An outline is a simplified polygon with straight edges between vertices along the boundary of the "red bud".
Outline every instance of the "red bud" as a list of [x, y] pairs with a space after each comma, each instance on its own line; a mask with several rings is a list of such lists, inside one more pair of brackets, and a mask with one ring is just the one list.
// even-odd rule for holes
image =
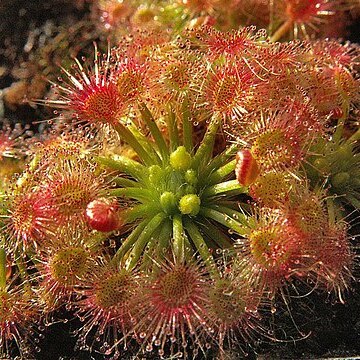
[[246, 150], [241, 150], [237, 152], [236, 157], [236, 164], [235, 171], [236, 177], [239, 183], [244, 186], [249, 186], [255, 181], [259, 174], [259, 168], [256, 161], [249, 150], [245, 149]]
[[86, 217], [88, 225], [93, 229], [103, 232], [108, 232], [113, 231], [117, 229], [121, 226], [121, 223], [118, 211], [118, 205], [116, 201], [104, 198], [99, 198], [94, 200], [87, 205], [86, 212]]

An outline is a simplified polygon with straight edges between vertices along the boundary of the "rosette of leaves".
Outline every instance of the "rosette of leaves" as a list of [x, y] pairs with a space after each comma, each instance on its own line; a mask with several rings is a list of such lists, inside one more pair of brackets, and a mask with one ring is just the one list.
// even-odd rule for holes
[[208, 265], [211, 272], [216, 273], [216, 268], [213, 260], [212, 249], [230, 247], [232, 243], [231, 234], [235, 232], [241, 234], [246, 231], [244, 226], [248, 225], [247, 217], [239, 207], [238, 201], [234, 198], [247, 190], [233, 178], [236, 148], [231, 146], [215, 156], [213, 154], [215, 140], [220, 124], [220, 117], [215, 113], [210, 121], [203, 139], [196, 148], [193, 143], [193, 126], [185, 100], [181, 116], [170, 110], [165, 116], [167, 127], [167, 137], [161, 132], [152, 114], [144, 104], [139, 106], [142, 119], [150, 131], [153, 141], [147, 138], [133, 127], [120, 124], [115, 126], [122, 137], [137, 153], [136, 159], [115, 155], [111, 157], [97, 157], [99, 163], [118, 172], [119, 176], [115, 178], [116, 188], [110, 190], [109, 195], [116, 196], [129, 205], [123, 208], [121, 215], [124, 225], [131, 224], [133, 229], [124, 241], [115, 256], [114, 261], [125, 261], [129, 269], [134, 268], [142, 256], [153, 258], [172, 246], [178, 259], [185, 258], [184, 249], [194, 249], [188, 255], [192, 256], [194, 252], [198, 252], [204, 262]]

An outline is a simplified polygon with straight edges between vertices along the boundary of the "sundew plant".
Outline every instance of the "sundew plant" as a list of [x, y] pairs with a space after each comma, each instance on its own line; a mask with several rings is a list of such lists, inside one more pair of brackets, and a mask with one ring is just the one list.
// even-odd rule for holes
[[[39, 134], [30, 134], [27, 129], [5, 122], [0, 132], [1, 205], [0, 210], [0, 359], [36, 358], [39, 340], [46, 335], [46, 328], [61, 320], [65, 310], [81, 324], [74, 332], [77, 349], [102, 354], [104, 359], [141, 358], [211, 359], [224, 357], [227, 350], [235, 349], [244, 356], [260, 342], [296, 341], [308, 336], [291, 316], [293, 298], [310, 298], [324, 292], [333, 302], [345, 303], [357, 280], [356, 214], [360, 205], [359, 108], [359, 46], [326, 38], [336, 35], [329, 30], [337, 15], [339, 33], [342, 19], [359, 10], [358, 1], [297, 1], [230, 1], [227, 7], [217, 0], [160, 1], [152, 2], [101, 0], [91, 3], [92, 18], [109, 40], [96, 43], [91, 57], [73, 60], [73, 66], [61, 67], [61, 74], [44, 99], [28, 99], [35, 106], [53, 107], [54, 115]], [[278, 331], [276, 312], [279, 307], [289, 314], [291, 331]]]

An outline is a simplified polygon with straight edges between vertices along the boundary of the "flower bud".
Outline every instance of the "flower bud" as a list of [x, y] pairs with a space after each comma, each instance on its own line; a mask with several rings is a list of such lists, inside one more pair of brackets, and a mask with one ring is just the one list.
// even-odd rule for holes
[[168, 214], [173, 214], [176, 209], [176, 203], [177, 201], [175, 196], [174, 193], [167, 191], [163, 193], [162, 193], [160, 197], [160, 203], [164, 211]]
[[171, 153], [170, 158], [170, 163], [173, 169], [186, 171], [187, 170], [188, 170], [191, 165], [191, 161], [192, 161], [191, 155], [187, 152], [185, 147], [183, 146], [179, 146], [175, 151]]
[[236, 157], [236, 164], [235, 171], [236, 177], [239, 183], [244, 186], [248, 186], [254, 182], [259, 174], [259, 168], [256, 161], [249, 150], [245, 149], [246, 150], [241, 150], [237, 152]]
[[86, 212], [86, 217], [88, 225], [93, 229], [99, 231], [104, 232], [108, 232], [113, 231], [119, 228], [121, 224], [120, 218], [118, 212], [118, 205], [116, 200], [112, 200], [104, 198], [99, 198], [94, 200], [87, 205]]
[[180, 211], [182, 214], [193, 215], [193, 216], [197, 215], [200, 210], [200, 203], [201, 203], [200, 199], [197, 195], [193, 194], [187, 194], [182, 197], [179, 202], [179, 207]]

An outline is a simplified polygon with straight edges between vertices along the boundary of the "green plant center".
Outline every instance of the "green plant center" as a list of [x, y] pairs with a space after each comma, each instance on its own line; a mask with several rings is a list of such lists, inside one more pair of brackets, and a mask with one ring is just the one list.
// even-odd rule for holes
[[150, 185], [155, 193], [161, 206], [163, 211], [169, 215], [173, 215], [177, 213], [193, 216], [197, 215], [200, 210], [201, 201], [197, 186], [198, 178], [197, 171], [191, 168], [193, 159], [191, 155], [186, 151], [184, 146], [180, 146], [170, 154], [169, 164], [162, 167], [155, 165], [150, 167], [149, 172]]

